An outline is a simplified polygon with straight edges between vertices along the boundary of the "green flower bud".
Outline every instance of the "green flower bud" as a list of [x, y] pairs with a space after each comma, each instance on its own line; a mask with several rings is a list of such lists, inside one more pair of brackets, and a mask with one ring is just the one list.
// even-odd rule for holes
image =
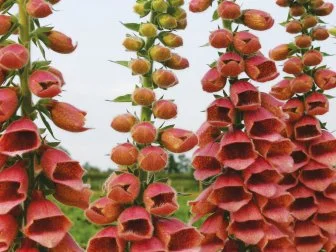
[[149, 50], [149, 54], [151, 58], [155, 61], [159, 62], [163, 62], [169, 60], [172, 56], [170, 49], [159, 45], [155, 45]]
[[152, 3], [152, 7], [154, 11], [161, 13], [166, 13], [168, 8], [168, 4], [163, 0], [153, 0]]
[[186, 19], [187, 15], [186, 11], [184, 9], [180, 8], [175, 8], [173, 14], [172, 13], [173, 17], [174, 17], [178, 20]]
[[328, 30], [329, 32], [329, 34], [333, 35], [331, 36], [336, 36], [336, 27], [335, 27], [333, 28], [332, 28]]
[[184, 5], [184, 0], [169, 0], [170, 4], [174, 7], [178, 7]]
[[157, 28], [154, 24], [150, 23], [143, 23], [145, 24], [141, 24], [139, 30], [140, 35], [147, 37], [155, 37], [157, 34]]
[[178, 24], [177, 23], [177, 19], [172, 16], [168, 14], [164, 14], [160, 16], [159, 15], [158, 21], [161, 27], [165, 29], [172, 29], [176, 28]]
[[179, 36], [175, 34], [168, 32], [163, 34], [161, 39], [165, 46], [167, 46], [173, 48], [179, 47], [183, 45], [183, 41], [182, 37]]
[[187, 27], [187, 19], [185, 18], [186, 19], [182, 19], [178, 20], [176, 29], [183, 30]]
[[151, 10], [146, 9], [145, 4], [146, 3], [136, 3], [133, 7], [134, 12], [141, 16], [142, 17], [147, 15], [150, 11]]
[[131, 37], [126, 37], [123, 43], [123, 45], [127, 50], [132, 51], [140, 51], [143, 47], [145, 44], [144, 40], [138, 37], [133, 36]]

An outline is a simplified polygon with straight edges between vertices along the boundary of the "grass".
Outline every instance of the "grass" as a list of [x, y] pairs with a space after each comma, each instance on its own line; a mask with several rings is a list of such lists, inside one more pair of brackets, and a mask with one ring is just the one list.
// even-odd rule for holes
[[[80, 209], [64, 206], [66, 205], [60, 205], [61, 208], [66, 215], [72, 220], [73, 224], [72, 228], [71, 233], [79, 244], [83, 247], [85, 247], [89, 239], [97, 232], [103, 227], [97, 226], [87, 221], [82, 210]], [[187, 195], [179, 195], [178, 200], [180, 207], [178, 211], [173, 215], [184, 222], [188, 222], [189, 218], [189, 210], [187, 204], [187, 202], [196, 198], [197, 193], [192, 193]], [[94, 200], [100, 196], [100, 192], [96, 192], [93, 197]]]

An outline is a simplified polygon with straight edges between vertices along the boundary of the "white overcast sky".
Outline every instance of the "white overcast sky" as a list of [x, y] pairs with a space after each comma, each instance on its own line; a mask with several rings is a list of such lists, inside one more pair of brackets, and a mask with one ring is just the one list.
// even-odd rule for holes
[[[75, 53], [68, 55], [62, 55], [51, 52], [47, 53], [48, 58], [53, 61], [53, 65], [62, 71], [67, 84], [60, 100], [70, 103], [88, 112], [86, 125], [95, 129], [82, 133], [75, 134], [55, 129], [55, 135], [62, 140], [62, 145], [69, 150], [73, 158], [83, 163], [87, 161], [103, 169], [114, 167], [107, 155], [115, 144], [126, 141], [128, 135], [120, 134], [114, 131], [110, 127], [111, 120], [115, 115], [126, 112], [126, 108], [132, 111], [137, 108], [121, 104], [111, 103], [104, 101], [126, 93], [130, 93], [138, 82], [137, 77], [132, 77], [129, 70], [111, 63], [107, 60], [127, 60], [135, 55], [124, 51], [121, 43], [127, 31], [119, 22], [139, 22], [138, 17], [131, 11], [135, 0], [100, 0], [96, 1], [82, 0], [63, 0], [55, 7], [56, 11], [52, 16], [42, 20], [42, 24], [50, 24], [56, 29], [69, 35], [79, 44]], [[165, 98], [175, 99], [179, 107], [179, 114], [175, 122], [177, 127], [190, 129], [196, 131], [205, 118], [205, 114], [201, 112], [213, 99], [212, 95], [202, 92], [200, 84], [200, 80], [208, 68], [207, 64], [216, 59], [217, 51], [210, 47], [202, 48], [198, 47], [207, 42], [209, 31], [216, 29], [220, 21], [210, 22], [214, 8], [200, 14], [188, 13], [188, 28], [180, 33], [184, 39], [184, 46], [176, 51], [190, 60], [190, 68], [186, 70], [177, 72], [180, 84], [166, 92]], [[272, 13], [276, 23], [272, 29], [266, 32], [253, 32], [260, 36], [264, 53], [279, 44], [291, 41], [291, 36], [287, 35], [279, 23], [286, 18], [287, 9], [275, 6], [275, 0], [247, 0], [238, 2], [243, 4], [243, 8], [256, 8]], [[336, 130], [335, 105], [335, 100], [331, 100], [331, 111], [326, 119], [329, 123], [329, 130]], [[323, 48], [329, 53], [335, 54], [336, 50], [335, 38], [323, 43]], [[261, 90], [268, 90], [276, 81], [260, 84]], [[326, 19], [330, 24], [336, 24], [336, 12]], [[335, 70], [335, 57], [325, 60]]]

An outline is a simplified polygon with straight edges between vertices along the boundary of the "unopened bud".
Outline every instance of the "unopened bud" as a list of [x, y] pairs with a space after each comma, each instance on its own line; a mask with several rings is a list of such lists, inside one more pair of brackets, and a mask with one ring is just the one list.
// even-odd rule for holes
[[145, 24], [141, 24], [139, 30], [140, 35], [144, 36], [145, 37], [155, 37], [157, 34], [157, 29], [155, 25], [151, 23], [143, 23]]
[[129, 36], [127, 37], [126, 37], [123, 43], [123, 45], [127, 50], [132, 51], [140, 51], [143, 47], [145, 43], [144, 44], [144, 40], [138, 37], [134, 36]]

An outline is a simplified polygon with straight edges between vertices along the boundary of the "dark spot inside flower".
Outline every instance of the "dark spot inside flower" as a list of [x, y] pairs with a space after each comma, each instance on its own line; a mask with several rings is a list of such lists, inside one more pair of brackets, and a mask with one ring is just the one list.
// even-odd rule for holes
[[101, 238], [97, 238], [91, 241], [90, 244], [90, 251], [111, 252], [109, 251], [118, 251], [118, 246], [115, 238], [109, 237], [103, 237]]
[[20, 186], [20, 184], [21, 183], [5, 181], [7, 182], [0, 182], [0, 200], [1, 202], [15, 200], [19, 198], [20, 196], [17, 192]]
[[133, 233], [142, 236], [146, 236], [149, 234], [150, 226], [148, 220], [142, 219], [138, 219], [134, 220], [130, 220], [122, 224], [124, 227], [124, 233]]
[[214, 106], [209, 108], [208, 109], [207, 113], [208, 121], [217, 121], [231, 123], [232, 121], [232, 120], [229, 115], [232, 110], [230, 109], [231, 108]]
[[247, 159], [254, 155], [252, 144], [248, 142], [249, 143], [234, 143], [224, 146], [221, 151], [222, 158], [227, 160], [240, 159]]
[[299, 164], [308, 160], [308, 158], [306, 154], [302, 151], [298, 151], [300, 150], [296, 151], [293, 151], [291, 155], [293, 159], [295, 164]]
[[168, 245], [168, 250], [171, 251], [179, 251], [181, 250], [193, 248], [198, 241], [199, 236], [198, 238], [197, 232], [192, 228], [188, 228], [190, 229], [185, 229], [177, 232], [171, 235], [170, 238], [171, 238], [170, 241]]
[[320, 135], [320, 131], [317, 129], [315, 125], [304, 125], [306, 126], [297, 127], [296, 131], [296, 135], [297, 139], [301, 139], [313, 137], [318, 136]]
[[314, 156], [318, 156], [330, 153], [332, 153], [336, 152], [336, 140], [332, 140], [334, 141], [322, 142], [324, 143], [315, 144], [311, 146], [311, 151], [313, 155]]
[[82, 170], [80, 166], [77, 162], [61, 162], [57, 164], [55, 171], [53, 175], [55, 179], [60, 180], [69, 180], [80, 179], [82, 174]]
[[239, 94], [238, 95], [238, 102], [237, 106], [243, 106], [253, 104], [260, 104], [261, 101], [260, 100], [259, 92], [253, 91], [246, 91]]
[[26, 150], [35, 147], [37, 139], [37, 137], [35, 133], [31, 131], [21, 131], [19, 132], [14, 132], [3, 135], [3, 140], [2, 138], [4, 148], [2, 149], [5, 151], [15, 151]]
[[153, 208], [160, 207], [163, 205], [167, 204], [171, 204], [173, 201], [175, 195], [172, 191], [171, 193], [161, 193], [156, 196], [152, 197], [154, 204]]

